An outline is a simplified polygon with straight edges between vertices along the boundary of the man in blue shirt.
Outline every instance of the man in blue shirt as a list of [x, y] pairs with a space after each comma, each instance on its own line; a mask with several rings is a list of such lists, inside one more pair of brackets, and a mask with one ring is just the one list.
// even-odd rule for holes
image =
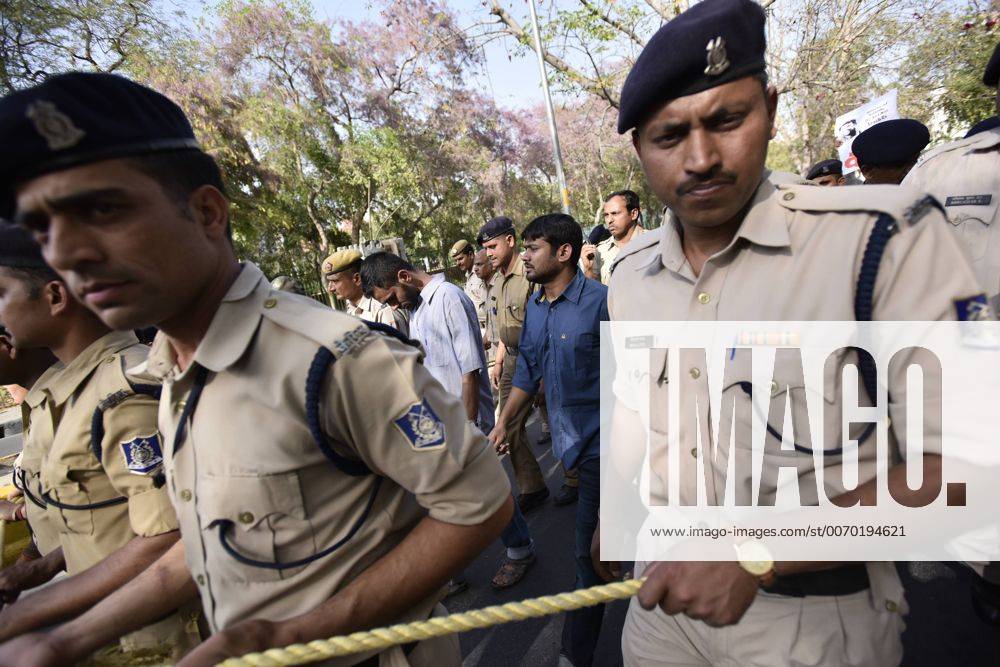
[[[508, 448], [507, 428], [523, 405], [531, 399], [543, 381], [545, 398], [548, 405], [553, 451], [567, 469], [575, 466], [579, 471], [579, 498], [576, 517], [575, 554], [578, 588], [604, 583], [593, 569], [590, 554], [591, 541], [598, 521], [599, 493], [600, 324], [608, 319], [607, 287], [584, 276], [577, 265], [583, 243], [582, 230], [572, 217], [562, 214], [540, 216], [530, 223], [523, 233], [523, 260], [527, 278], [543, 287], [528, 300], [511, 395], [489, 437], [500, 454]], [[583, 667], [591, 666], [604, 611], [603, 605], [569, 612], [564, 626], [560, 663]]]

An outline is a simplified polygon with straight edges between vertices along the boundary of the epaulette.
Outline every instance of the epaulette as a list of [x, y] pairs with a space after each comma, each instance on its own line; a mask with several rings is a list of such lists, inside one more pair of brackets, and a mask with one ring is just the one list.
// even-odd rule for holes
[[920, 159], [915, 169], [923, 166], [923, 165], [936, 158], [960, 150], [975, 149], [983, 149], [1000, 144], [1000, 129], [995, 129], [982, 132], [969, 137], [939, 145], [926, 152]]
[[283, 292], [272, 290], [261, 311], [262, 316], [283, 328], [300, 335], [319, 346], [325, 346], [333, 348], [335, 342], [340, 341], [362, 326], [358, 319], [309, 298]]
[[937, 209], [943, 212], [941, 205], [932, 197], [906, 186], [884, 185], [866, 185], [831, 187], [821, 187], [785, 184], [777, 186], [777, 196], [779, 204], [786, 209], [816, 212], [838, 212], [847, 213], [866, 212], [885, 213], [898, 222], [911, 226], [920, 221], [929, 211]]
[[376, 337], [387, 337], [399, 339], [403, 343], [414, 343], [386, 325], [363, 322], [354, 317], [333, 309], [309, 298], [273, 290], [267, 300], [273, 300], [273, 306], [263, 308], [261, 312], [264, 317], [285, 329], [297, 333], [318, 346], [327, 348], [339, 358], [356, 352], [365, 346]]
[[[626, 258], [635, 254], [645, 249], [656, 245], [661, 240], [659, 227], [655, 229], [648, 230], [643, 234], [632, 238], [626, 246], [622, 248], [619, 254], [612, 263], [610, 270], [612, 274], [617, 266]], [[665, 219], [664, 224], [669, 224]]]

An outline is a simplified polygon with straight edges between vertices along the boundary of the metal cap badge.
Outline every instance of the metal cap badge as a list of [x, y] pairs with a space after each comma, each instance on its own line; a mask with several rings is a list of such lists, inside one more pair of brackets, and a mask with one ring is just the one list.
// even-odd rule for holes
[[725, 46], [725, 42], [720, 35], [708, 42], [706, 47], [707, 55], [707, 65], [704, 71], [706, 75], [713, 76], [718, 76], [727, 70], [730, 65]]
[[85, 136], [84, 132], [75, 126], [71, 118], [61, 111], [51, 102], [40, 100], [28, 106], [25, 113], [38, 133], [44, 138], [50, 150], [62, 150], [73, 147]]

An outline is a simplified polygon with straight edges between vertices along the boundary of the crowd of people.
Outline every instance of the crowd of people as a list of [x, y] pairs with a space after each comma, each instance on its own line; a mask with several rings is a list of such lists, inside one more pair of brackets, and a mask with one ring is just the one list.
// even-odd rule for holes
[[[545, 506], [551, 496], [525, 428], [537, 406], [544, 444], [562, 464], [563, 482], [552, 503], [575, 506], [574, 539], [558, 557], [573, 560], [578, 588], [615, 580], [630, 568], [646, 581], [630, 605], [620, 640], [626, 665], [899, 665], [907, 596], [892, 563], [774, 561], [760, 544], [749, 558], [737, 543], [733, 561], [604, 562], [600, 549], [601, 494], [600, 328], [605, 321], [987, 320], [1000, 292], [999, 190], [1000, 128], [993, 118], [976, 125], [966, 138], [922, 153], [931, 138], [926, 127], [910, 119], [883, 122], [856, 136], [853, 149], [866, 185], [840, 188], [847, 182], [838, 159], [819, 162], [801, 178], [764, 168], [778, 97], [766, 77], [764, 11], [751, 0], [705, 0], [663, 25], [643, 49], [622, 87], [617, 131], [629, 134], [649, 185], [664, 207], [662, 226], [647, 230], [637, 194], [613, 191], [603, 204], [604, 221], [587, 234], [569, 214], [544, 213], [522, 227], [503, 215], [483, 223], [475, 240], [457, 239], [449, 254], [464, 276], [464, 288], [389, 252], [337, 251], [321, 263], [326, 289], [345, 304], [345, 313], [306, 297], [290, 278], [269, 278], [233, 248], [229, 197], [218, 164], [200, 147], [184, 111], [162, 94], [117, 75], [72, 72], [0, 99], [0, 217], [0, 339], [0, 383], [23, 386], [24, 448], [12, 478], [22, 497], [0, 503], [3, 519], [28, 521], [32, 543], [0, 576], [0, 665], [63, 665], [86, 659], [157, 657], [190, 666], [215, 664], [227, 657], [447, 613], [441, 601], [470, 585], [462, 571], [498, 538], [504, 554], [490, 584], [499, 590], [517, 585], [540, 556], [525, 516]], [[637, 430], [652, 394], [667, 391], [665, 364], [656, 383], [621, 373], [614, 382], [616, 436], [641, 443], [667, 432], [666, 415], [650, 414], [650, 434]], [[328, 664], [394, 667], [460, 665], [457, 637], [450, 635], [338, 659]], [[605, 610], [598, 604], [565, 614], [559, 660], [560, 666], [592, 666]], [[994, 563], [974, 563], [974, 607], [990, 632], [1000, 623], [1000, 573]], [[861, 479], [855, 487], [827, 489], [844, 504], [875, 503], [876, 479]], [[940, 448], [924, 442], [924, 474], [940, 476]], [[888, 481], [895, 498], [918, 500], [898, 473]], [[988, 63], [983, 83], [998, 86], [1000, 47]], [[875, 457], [874, 442], [860, 444], [859, 457]], [[706, 461], [707, 474], [725, 475], [718, 461]], [[513, 484], [500, 463], [509, 456]]]

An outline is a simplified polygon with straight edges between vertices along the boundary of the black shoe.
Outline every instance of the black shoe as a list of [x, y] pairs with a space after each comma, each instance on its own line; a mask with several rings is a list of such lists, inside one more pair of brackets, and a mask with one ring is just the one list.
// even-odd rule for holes
[[557, 506], [565, 506], [577, 502], [578, 498], [578, 487], [574, 487], [564, 484], [553, 499], [553, 503]]
[[551, 444], [552, 440], [551, 433], [548, 431], [542, 431], [538, 440], [536, 444], [539, 446], [543, 446]]
[[518, 501], [522, 514], [526, 514], [542, 506], [550, 494], [547, 488], [527, 494], [519, 494]]

